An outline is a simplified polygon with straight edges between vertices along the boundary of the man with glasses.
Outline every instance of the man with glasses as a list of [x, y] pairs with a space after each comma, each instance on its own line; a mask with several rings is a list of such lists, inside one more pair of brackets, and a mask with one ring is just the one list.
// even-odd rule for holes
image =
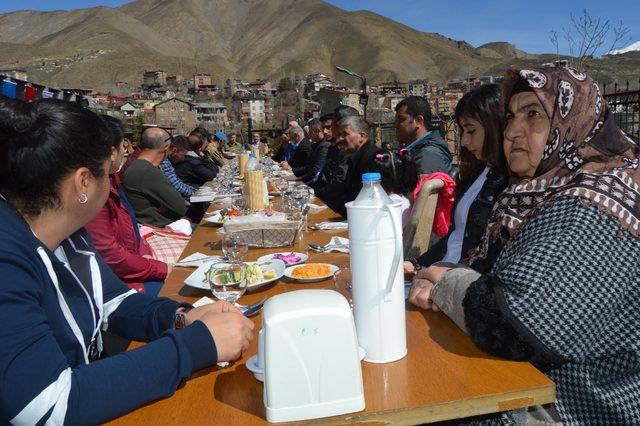
[[163, 227], [185, 215], [187, 208], [185, 201], [180, 194], [169, 182], [158, 166], [166, 159], [169, 152], [172, 138], [166, 131], [160, 128], [149, 128], [143, 132], [140, 145], [140, 153], [137, 159], [131, 163], [124, 178], [123, 185], [127, 198], [134, 209], [139, 222], [158, 227]]

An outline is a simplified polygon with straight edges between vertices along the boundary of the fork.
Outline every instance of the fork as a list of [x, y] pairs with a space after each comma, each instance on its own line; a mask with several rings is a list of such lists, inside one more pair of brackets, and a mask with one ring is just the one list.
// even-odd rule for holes
[[245, 305], [237, 304], [236, 302], [235, 306], [242, 312], [245, 317], [249, 317], [254, 315], [258, 313], [261, 309], [267, 298], [265, 298], [260, 301], [251, 305]]

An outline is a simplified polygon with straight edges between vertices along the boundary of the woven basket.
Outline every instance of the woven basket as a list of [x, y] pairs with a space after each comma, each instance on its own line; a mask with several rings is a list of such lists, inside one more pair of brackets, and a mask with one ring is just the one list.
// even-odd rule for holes
[[270, 222], [250, 224], [235, 224], [228, 222], [224, 224], [224, 229], [225, 233], [236, 233], [242, 236], [250, 247], [265, 248], [269, 248], [291, 246], [294, 244], [297, 233], [301, 226], [302, 221], [292, 221], [286, 220], [279, 222]]

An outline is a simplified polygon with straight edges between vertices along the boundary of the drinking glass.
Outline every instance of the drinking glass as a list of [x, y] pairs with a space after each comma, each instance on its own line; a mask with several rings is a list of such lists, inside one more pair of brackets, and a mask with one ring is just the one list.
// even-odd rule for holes
[[222, 251], [226, 258], [232, 261], [242, 261], [248, 253], [248, 244], [244, 238], [240, 234], [236, 233], [228, 233], [223, 237], [222, 244]]
[[229, 302], [235, 305], [239, 298], [243, 295], [246, 290], [246, 272], [245, 265], [241, 262], [233, 261], [225, 263], [217, 263], [212, 265], [208, 272], [208, 280], [213, 296], [222, 301]]

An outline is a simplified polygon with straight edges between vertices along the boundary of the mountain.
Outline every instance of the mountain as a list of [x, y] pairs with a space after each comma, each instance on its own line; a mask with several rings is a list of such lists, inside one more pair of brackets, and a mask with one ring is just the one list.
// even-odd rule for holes
[[[287, 76], [321, 72], [347, 84], [353, 84], [352, 78], [336, 73], [335, 66], [340, 65], [365, 75], [372, 82], [425, 78], [437, 82], [501, 72], [511, 66], [533, 66], [549, 60], [539, 55], [531, 55], [506, 42], [491, 43], [478, 47], [434, 33], [422, 32], [368, 11], [348, 12], [320, 0], [138, 0], [116, 8], [103, 7], [51, 12], [21, 11], [0, 15], [0, 68], [16, 67], [27, 69], [31, 80], [62, 87], [84, 87], [105, 90], [113, 88], [116, 82], [124, 82], [133, 87], [141, 84], [143, 70], [161, 69], [187, 77], [194, 72], [210, 71], [219, 85], [227, 77], [236, 76], [248, 80], [259, 78], [277, 79]], [[624, 78], [623, 72], [638, 73], [640, 61], [632, 58], [621, 70], [611, 66], [605, 74], [607, 78]]]
[[622, 54], [630, 52], [636, 52], [640, 51], [640, 41], [638, 41], [634, 43], [624, 48], [623, 48], [616, 50], [611, 51], [609, 54], [615, 55], [618, 54]]

